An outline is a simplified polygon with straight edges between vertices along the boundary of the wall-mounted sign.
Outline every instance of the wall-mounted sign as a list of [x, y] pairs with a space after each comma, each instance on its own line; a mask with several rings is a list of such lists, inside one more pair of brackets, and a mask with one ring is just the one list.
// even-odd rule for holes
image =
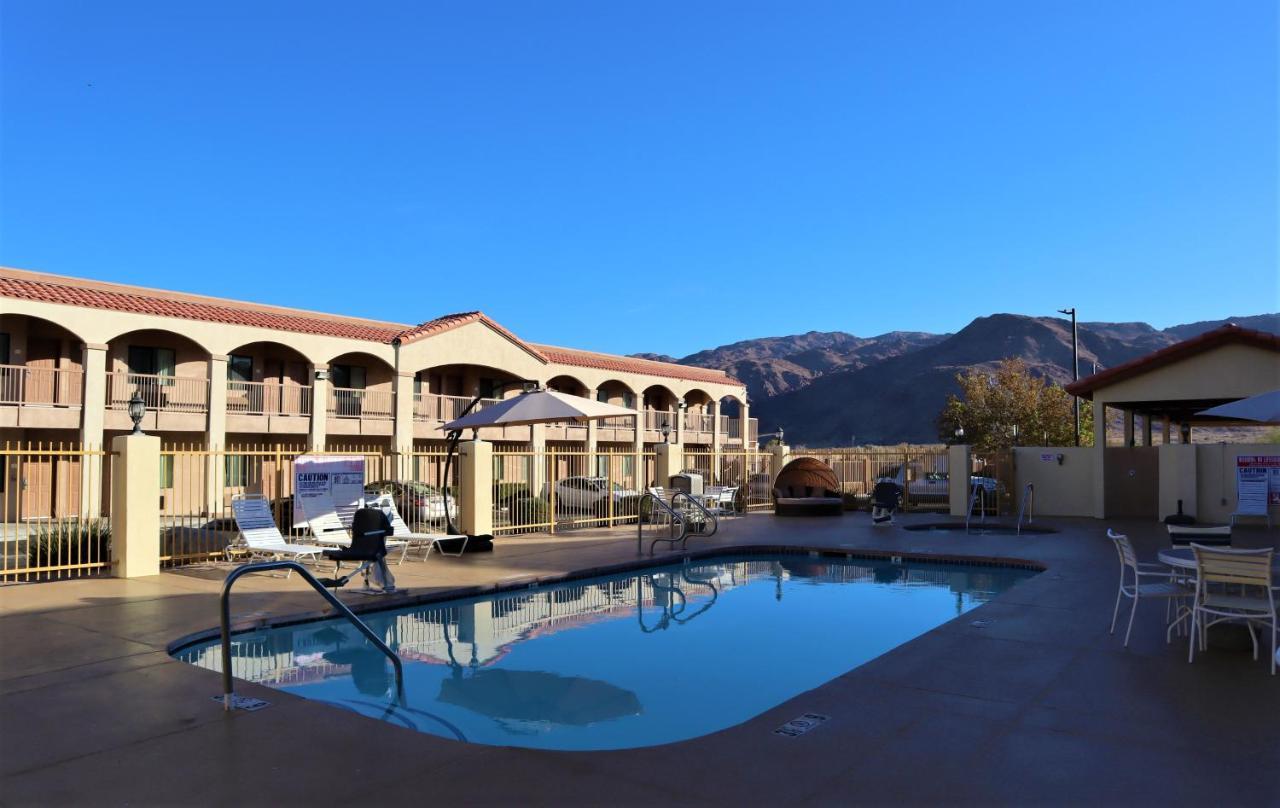
[[1041, 462], [1056, 462], [1057, 457], [1056, 453], [1041, 453], [1040, 458]]
[[1242, 501], [1249, 491], [1257, 490], [1259, 481], [1266, 480], [1266, 500], [1269, 505], [1280, 505], [1280, 455], [1262, 456], [1242, 456], [1237, 456], [1237, 487], [1238, 501]]

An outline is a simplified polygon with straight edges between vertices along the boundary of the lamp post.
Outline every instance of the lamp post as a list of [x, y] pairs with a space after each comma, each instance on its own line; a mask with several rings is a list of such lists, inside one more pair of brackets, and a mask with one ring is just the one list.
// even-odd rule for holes
[[955, 443], [960, 444], [963, 442], [965, 434], [964, 427], [963, 429], [963, 425], [957, 426], [954, 432]]
[[[1078, 337], [1076, 307], [1058, 310], [1059, 313], [1070, 315], [1072, 323], [1073, 380], [1078, 382], [1079, 376], [1078, 349]], [[1080, 402], [1079, 397], [1073, 395], [1074, 428], [1075, 442], [1076, 447], [1080, 445]]]
[[664, 444], [668, 443], [671, 430], [670, 424], [664, 419], [661, 425], [660, 430]]
[[1013, 445], [1015, 448], [1018, 444], [1020, 430], [1018, 424], [1014, 423], [1011, 428], [1011, 433]]
[[135, 390], [127, 405], [127, 412], [133, 424], [132, 435], [142, 435], [141, 422], [145, 414], [146, 408], [143, 400], [140, 394]]

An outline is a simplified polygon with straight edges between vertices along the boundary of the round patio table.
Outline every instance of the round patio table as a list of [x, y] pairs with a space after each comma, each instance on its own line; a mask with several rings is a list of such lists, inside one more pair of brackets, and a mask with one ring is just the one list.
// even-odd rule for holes
[[[1190, 548], [1170, 548], [1159, 551], [1157, 558], [1159, 562], [1172, 567], [1194, 570], [1196, 566], [1194, 551]], [[1273, 584], [1280, 580], [1280, 555], [1275, 555], [1272, 561], [1272, 574]]]

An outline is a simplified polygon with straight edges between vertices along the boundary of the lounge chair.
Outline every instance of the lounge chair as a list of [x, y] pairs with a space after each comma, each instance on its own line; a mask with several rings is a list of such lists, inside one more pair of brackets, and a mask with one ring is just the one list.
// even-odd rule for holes
[[236, 544], [229, 545], [226, 549], [228, 560], [238, 551], [247, 551], [250, 559], [288, 559], [300, 561], [309, 560], [315, 563], [321, 556], [323, 548], [315, 545], [287, 543], [274, 520], [269, 501], [263, 495], [253, 494], [235, 495], [232, 500], [232, 511], [240, 535]]
[[1167, 524], [1167, 529], [1171, 543], [1175, 545], [1189, 545], [1194, 543], [1204, 545], [1231, 545], [1232, 529], [1230, 525], [1214, 526], [1203, 526], [1172, 524]]
[[[391, 523], [393, 541], [402, 541], [406, 543], [406, 556], [409, 547], [427, 547], [422, 559], [426, 560], [433, 550], [442, 555], [457, 557], [464, 555], [470, 537], [464, 534], [435, 533], [431, 534], [415, 533], [409, 528], [396, 508], [393, 497], [388, 494], [383, 494], [368, 505], [384, 511]], [[452, 552], [445, 548], [457, 546], [457, 552]]]
[[1238, 484], [1238, 497], [1237, 510], [1230, 515], [1230, 524], [1234, 526], [1237, 516], [1261, 517], [1266, 519], [1267, 527], [1271, 528], [1271, 520], [1268, 508], [1268, 481], [1264, 479], [1243, 481]]
[[[351, 536], [340, 515], [335, 511], [329, 511], [309, 517], [306, 522], [314, 540], [319, 544], [343, 548], [350, 548], [352, 544]], [[390, 540], [386, 542], [388, 551], [400, 550], [401, 554], [397, 564], [402, 564], [409, 548], [408, 542], [396, 540]]]

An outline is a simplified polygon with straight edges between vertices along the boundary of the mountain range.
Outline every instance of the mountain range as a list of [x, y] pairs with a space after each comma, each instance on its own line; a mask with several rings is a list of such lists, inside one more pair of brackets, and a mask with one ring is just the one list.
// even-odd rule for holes
[[[957, 392], [956, 374], [975, 367], [989, 369], [1006, 357], [1020, 357], [1037, 373], [1059, 384], [1071, 381], [1072, 340], [1069, 320], [1002, 313], [978, 318], [954, 334], [896, 331], [873, 337], [860, 337], [844, 332], [818, 332], [747, 340], [698, 352], [682, 358], [647, 354], [637, 356], [726, 371], [746, 384], [753, 417], [759, 417], [761, 434], [784, 427], [789, 444], [817, 446], [937, 441], [935, 421], [949, 394]], [[1265, 314], [1196, 322], [1157, 329], [1145, 323], [1081, 322], [1078, 327], [1080, 376], [1133, 359], [1230, 322], [1247, 328], [1280, 333], [1280, 314]]]

